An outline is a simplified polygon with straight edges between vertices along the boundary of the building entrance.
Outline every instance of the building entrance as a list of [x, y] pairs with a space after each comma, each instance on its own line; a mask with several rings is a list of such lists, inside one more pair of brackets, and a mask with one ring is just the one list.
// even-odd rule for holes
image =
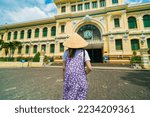
[[102, 63], [103, 61], [102, 49], [87, 49], [89, 55], [92, 63]]

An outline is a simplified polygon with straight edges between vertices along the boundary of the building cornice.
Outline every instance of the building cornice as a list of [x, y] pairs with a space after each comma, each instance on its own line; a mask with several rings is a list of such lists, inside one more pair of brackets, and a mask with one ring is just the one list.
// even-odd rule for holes
[[40, 25], [48, 24], [52, 23], [56, 23], [55, 17], [51, 17], [53, 18], [47, 18], [38, 20], [34, 20], [30, 21], [17, 23], [11, 24], [0, 25], [0, 30], [4, 30], [17, 28], [26, 27]]

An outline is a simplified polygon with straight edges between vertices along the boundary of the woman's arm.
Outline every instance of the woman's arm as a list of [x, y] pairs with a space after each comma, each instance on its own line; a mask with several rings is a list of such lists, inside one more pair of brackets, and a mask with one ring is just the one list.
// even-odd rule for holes
[[91, 72], [92, 71], [92, 67], [90, 61], [88, 61], [90, 60], [86, 61], [86, 67], [87, 65], [86, 74], [87, 74]]
[[64, 60], [63, 63], [63, 82], [64, 80], [65, 70], [66, 66], [66, 62]]

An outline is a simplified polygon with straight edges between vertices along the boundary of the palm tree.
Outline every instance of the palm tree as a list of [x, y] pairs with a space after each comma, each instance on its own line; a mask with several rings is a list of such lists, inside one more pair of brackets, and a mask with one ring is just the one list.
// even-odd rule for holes
[[10, 53], [12, 57], [13, 57], [15, 50], [21, 47], [22, 45], [22, 43], [18, 41], [12, 41], [14, 42], [9, 42]]
[[0, 40], [0, 51], [2, 48], [2, 46], [4, 42], [3, 40]]
[[5, 55], [7, 58], [7, 56], [9, 52], [9, 43], [5, 42], [3, 42], [1, 46], [2, 47], [0, 48], [5, 50]]

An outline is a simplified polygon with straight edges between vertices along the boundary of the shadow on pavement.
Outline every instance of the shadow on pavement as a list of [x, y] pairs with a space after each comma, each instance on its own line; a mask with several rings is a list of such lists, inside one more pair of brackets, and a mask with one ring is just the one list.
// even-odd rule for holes
[[149, 89], [150, 89], [150, 71], [138, 71], [134, 72], [128, 72], [128, 73], [125, 77], [121, 77], [121, 79], [128, 81], [133, 84], [145, 87]]

